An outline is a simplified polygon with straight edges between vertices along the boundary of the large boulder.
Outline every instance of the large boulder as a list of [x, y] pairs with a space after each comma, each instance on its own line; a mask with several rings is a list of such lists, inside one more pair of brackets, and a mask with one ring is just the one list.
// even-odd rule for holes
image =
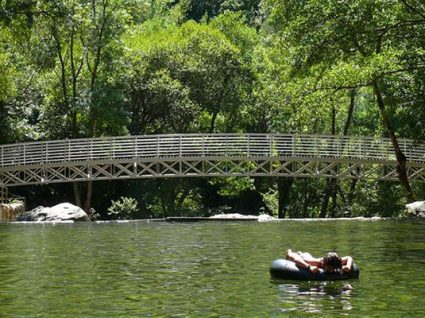
[[406, 208], [405, 212], [408, 217], [416, 217], [425, 218], [425, 201], [418, 201], [408, 204], [406, 204]]
[[18, 216], [16, 221], [40, 221], [38, 222], [47, 221], [89, 221], [89, 218], [86, 212], [77, 206], [69, 203], [63, 203], [50, 207], [46, 207], [40, 206], [32, 210]]

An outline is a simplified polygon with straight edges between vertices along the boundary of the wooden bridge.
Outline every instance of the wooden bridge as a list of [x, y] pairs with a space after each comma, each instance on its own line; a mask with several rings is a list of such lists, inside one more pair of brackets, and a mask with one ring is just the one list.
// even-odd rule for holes
[[[398, 180], [397, 163], [391, 141], [385, 138], [279, 134], [175, 134], [171, 135], [153, 135], [60, 140], [0, 145], [0, 185], [1, 193], [7, 193], [7, 188], [13, 186], [94, 180], [176, 177], [233, 176], [269, 176], [320, 177], [350, 179]], [[425, 144], [405, 139], [399, 139], [400, 146], [407, 159], [408, 176], [410, 180], [425, 181]]]

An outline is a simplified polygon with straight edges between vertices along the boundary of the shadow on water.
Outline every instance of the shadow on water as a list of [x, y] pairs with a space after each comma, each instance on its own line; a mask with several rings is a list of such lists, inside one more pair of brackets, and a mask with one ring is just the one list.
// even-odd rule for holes
[[348, 313], [353, 308], [351, 301], [353, 296], [354, 288], [352, 283], [337, 281], [293, 281], [271, 280], [272, 285], [275, 286], [278, 292], [279, 310], [280, 313], [289, 312], [324, 313], [339, 312], [340, 314], [344, 312]]

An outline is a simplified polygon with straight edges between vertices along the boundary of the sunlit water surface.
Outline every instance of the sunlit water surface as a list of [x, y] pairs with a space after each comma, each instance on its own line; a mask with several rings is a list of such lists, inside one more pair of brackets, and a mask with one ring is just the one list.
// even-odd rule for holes
[[[27, 224], [0, 224], [0, 317], [280, 317], [293, 316], [342, 317], [425, 317], [425, 223], [416, 221], [387, 221], [350, 221], [258, 223], [254, 222], [162, 223], [135, 222], [131, 223]], [[328, 250], [337, 250], [340, 254], [352, 254], [361, 270], [360, 279], [341, 282], [316, 282], [272, 281], [269, 275], [269, 266], [274, 259], [282, 256], [287, 248], [309, 251], [319, 256]]]

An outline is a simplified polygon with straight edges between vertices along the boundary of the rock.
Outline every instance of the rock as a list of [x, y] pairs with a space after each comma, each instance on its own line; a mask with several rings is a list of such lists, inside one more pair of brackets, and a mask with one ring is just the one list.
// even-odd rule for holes
[[406, 206], [405, 215], [409, 217], [416, 217], [425, 218], [425, 201], [417, 201], [412, 203], [406, 204]]
[[211, 219], [240, 220], [256, 220], [260, 222], [266, 222], [276, 220], [275, 218], [266, 214], [260, 214], [259, 216], [251, 215], [244, 215], [237, 213], [232, 213], [228, 214], [219, 214], [208, 217]]
[[17, 217], [17, 221], [34, 221], [38, 222], [47, 221], [89, 221], [88, 215], [80, 208], [72, 204], [68, 203], [63, 203], [50, 207], [46, 207], [40, 206], [30, 211], [26, 212], [22, 214]]
[[13, 202], [15, 203], [1, 204], [0, 205], [0, 222], [7, 221], [11, 221], [15, 220], [16, 216], [23, 212], [24, 210], [24, 203], [22, 202]]
[[275, 218], [274, 217], [267, 214], [260, 214], [258, 217], [258, 221], [261, 222], [265, 222], [274, 221], [277, 219]]
[[219, 214], [211, 216], [210, 217], [210, 218], [219, 219], [241, 219], [256, 218], [256, 216], [248, 215], [244, 215], [237, 213], [231, 213], [227, 214]]

